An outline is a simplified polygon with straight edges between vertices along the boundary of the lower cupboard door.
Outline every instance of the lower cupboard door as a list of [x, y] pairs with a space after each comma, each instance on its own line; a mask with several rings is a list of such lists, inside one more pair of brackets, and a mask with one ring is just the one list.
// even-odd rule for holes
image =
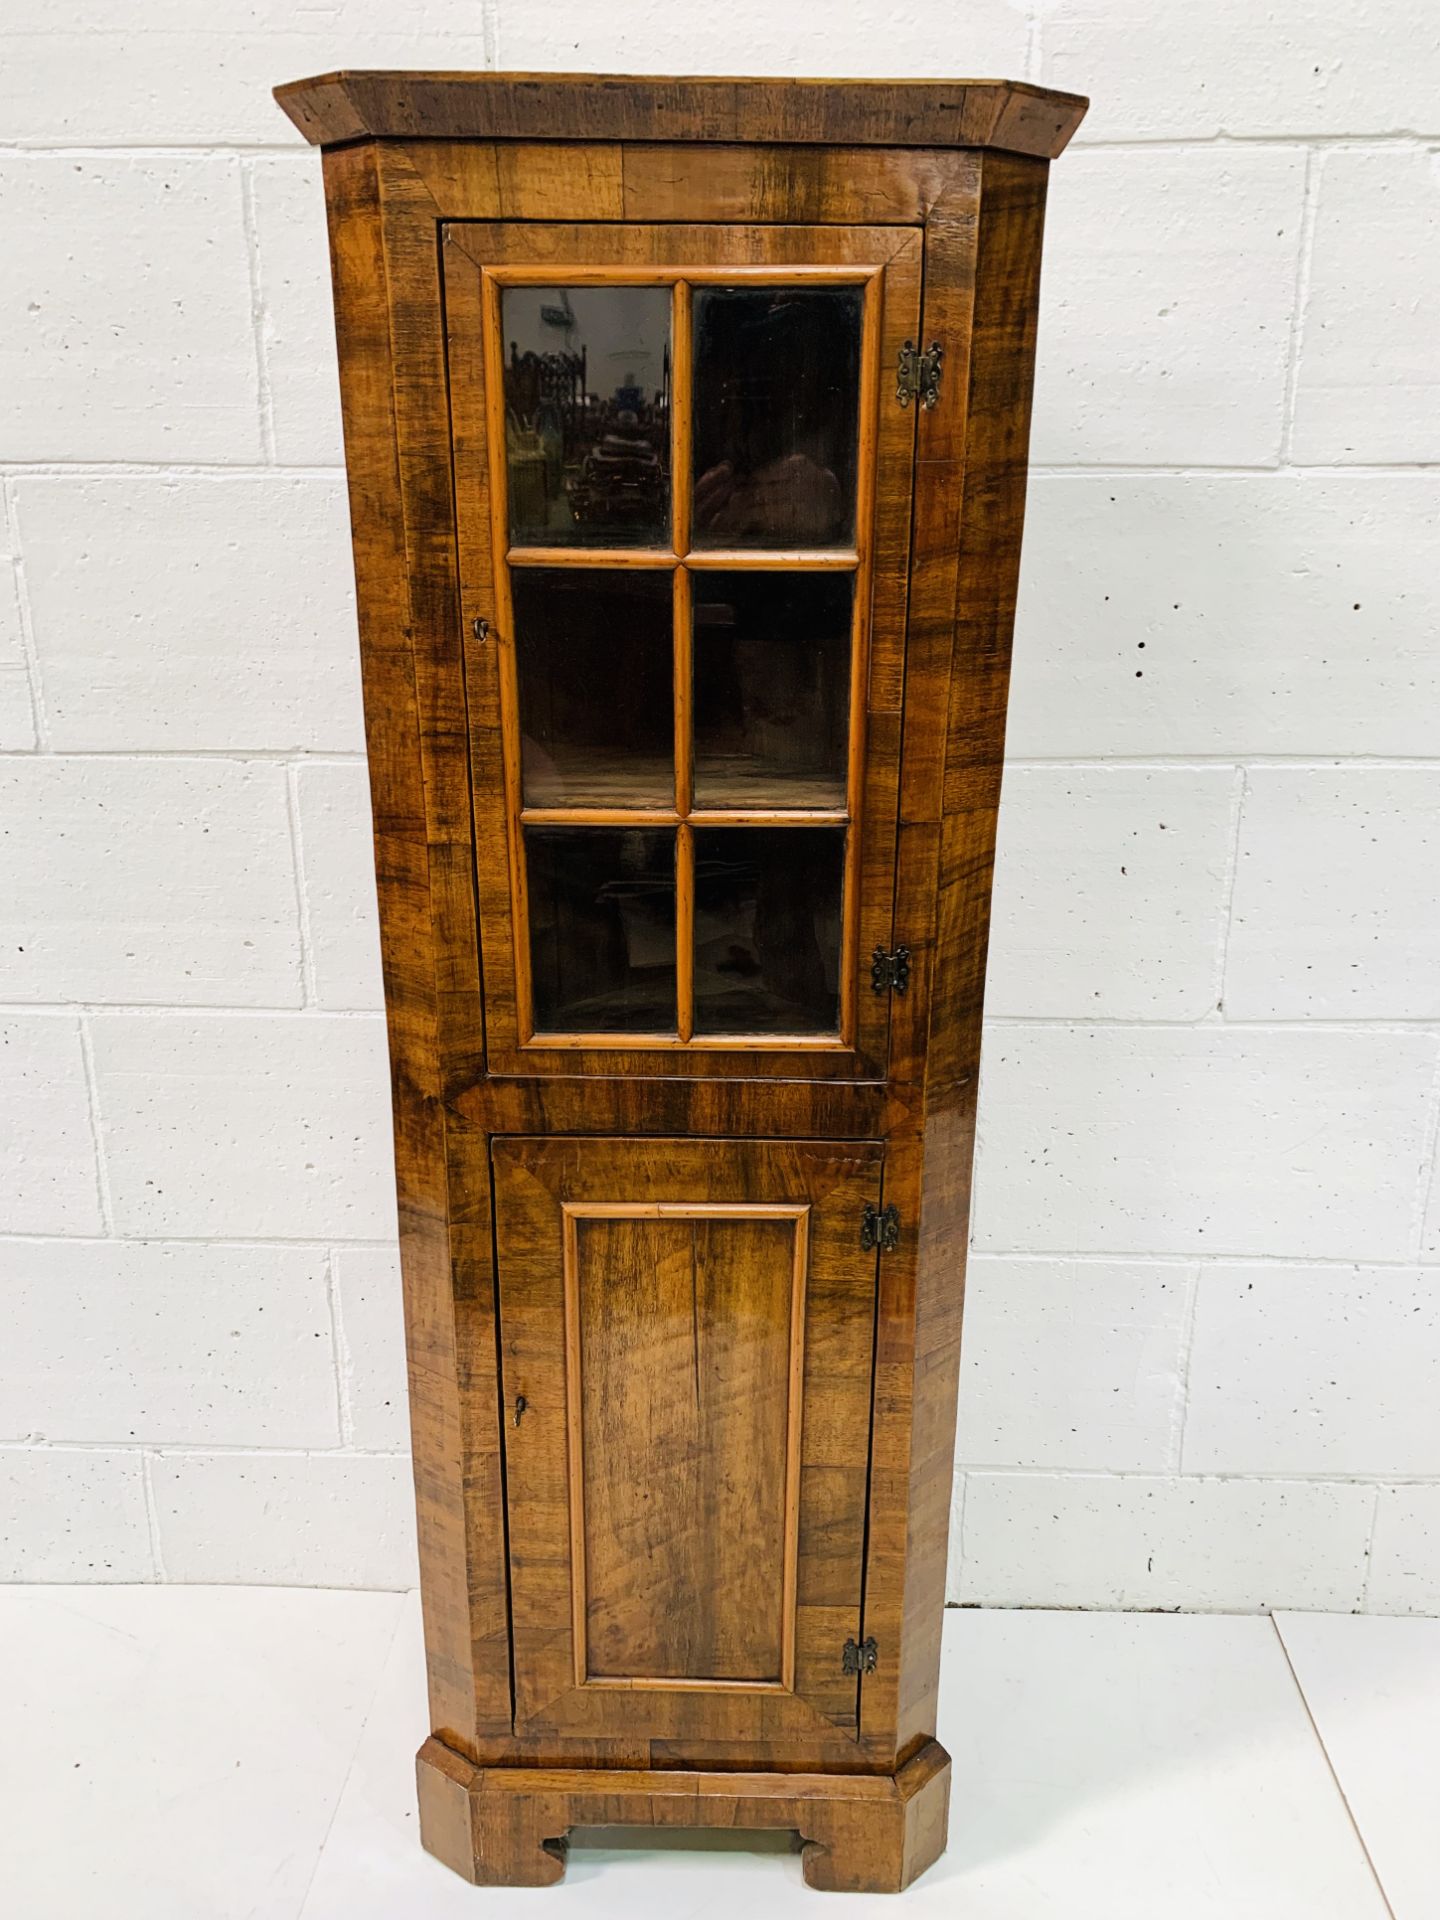
[[859, 1683], [844, 1654], [860, 1632], [878, 1256], [860, 1244], [863, 1209], [880, 1201], [883, 1149], [871, 1143], [501, 1138], [493, 1143], [517, 1734], [809, 1746], [857, 1738]]

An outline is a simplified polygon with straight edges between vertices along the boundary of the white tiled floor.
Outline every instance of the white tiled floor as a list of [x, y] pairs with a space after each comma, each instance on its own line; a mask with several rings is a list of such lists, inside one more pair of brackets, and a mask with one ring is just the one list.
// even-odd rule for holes
[[[412, 1596], [268, 1589], [155, 1587], [0, 1588], [0, 1879], [4, 1912], [39, 1920], [475, 1920], [558, 1911], [695, 1920], [745, 1909], [756, 1920], [825, 1900], [802, 1888], [797, 1855], [773, 1841], [696, 1848], [643, 1843], [572, 1846], [565, 1890], [476, 1892], [420, 1852], [413, 1806], [412, 1754], [425, 1730], [418, 1610]], [[1440, 1897], [1440, 1621], [1294, 1615], [1259, 1617], [965, 1611], [948, 1613], [940, 1734], [955, 1758], [950, 1850], [904, 1900], [849, 1899], [844, 1912], [1001, 1920], [1435, 1920]]]

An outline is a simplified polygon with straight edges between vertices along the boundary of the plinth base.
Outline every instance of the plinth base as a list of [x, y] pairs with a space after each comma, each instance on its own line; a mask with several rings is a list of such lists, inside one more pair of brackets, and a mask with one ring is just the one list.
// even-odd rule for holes
[[476, 1885], [542, 1886], [563, 1879], [568, 1831], [573, 1827], [632, 1826], [795, 1830], [801, 1838], [804, 1879], [813, 1889], [898, 1893], [939, 1857], [946, 1840], [951, 1759], [933, 1740], [892, 1776], [579, 1769], [478, 1768], [431, 1737], [417, 1755], [421, 1835], [426, 1849]]

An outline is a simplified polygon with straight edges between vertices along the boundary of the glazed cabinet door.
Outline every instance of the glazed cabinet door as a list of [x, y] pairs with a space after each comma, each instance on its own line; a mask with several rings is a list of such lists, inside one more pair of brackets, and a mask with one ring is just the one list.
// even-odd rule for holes
[[879, 1076], [888, 1058], [889, 996], [871, 988], [872, 952], [890, 948], [914, 414], [897, 396], [896, 360], [917, 329], [922, 237], [910, 228], [464, 224], [445, 227], [446, 311], [489, 1061], [499, 1072], [606, 1071]]
[[860, 1641], [877, 1260], [861, 1243], [864, 1207], [879, 1204], [883, 1148], [873, 1144], [510, 1138], [493, 1142], [516, 1733], [703, 1743], [852, 1744], [858, 1724], [858, 1684], [845, 1644]]

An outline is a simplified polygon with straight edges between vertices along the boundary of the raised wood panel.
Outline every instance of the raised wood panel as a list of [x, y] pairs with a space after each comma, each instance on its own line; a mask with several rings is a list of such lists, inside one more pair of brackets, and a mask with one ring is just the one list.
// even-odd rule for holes
[[878, 1146], [727, 1142], [719, 1152], [688, 1142], [502, 1140], [494, 1142], [517, 1731], [554, 1727], [606, 1738], [643, 1726], [654, 1738], [756, 1740], [855, 1738], [857, 1686], [840, 1655], [860, 1624], [876, 1255], [860, 1246], [860, 1210], [879, 1199], [882, 1154]]
[[752, 1208], [701, 1214], [680, 1207], [614, 1214], [566, 1207], [566, 1328], [570, 1342], [572, 1535], [583, 1607], [577, 1620], [577, 1671], [581, 1681], [625, 1684], [633, 1680], [730, 1681], [793, 1685], [793, 1625], [808, 1208]]

